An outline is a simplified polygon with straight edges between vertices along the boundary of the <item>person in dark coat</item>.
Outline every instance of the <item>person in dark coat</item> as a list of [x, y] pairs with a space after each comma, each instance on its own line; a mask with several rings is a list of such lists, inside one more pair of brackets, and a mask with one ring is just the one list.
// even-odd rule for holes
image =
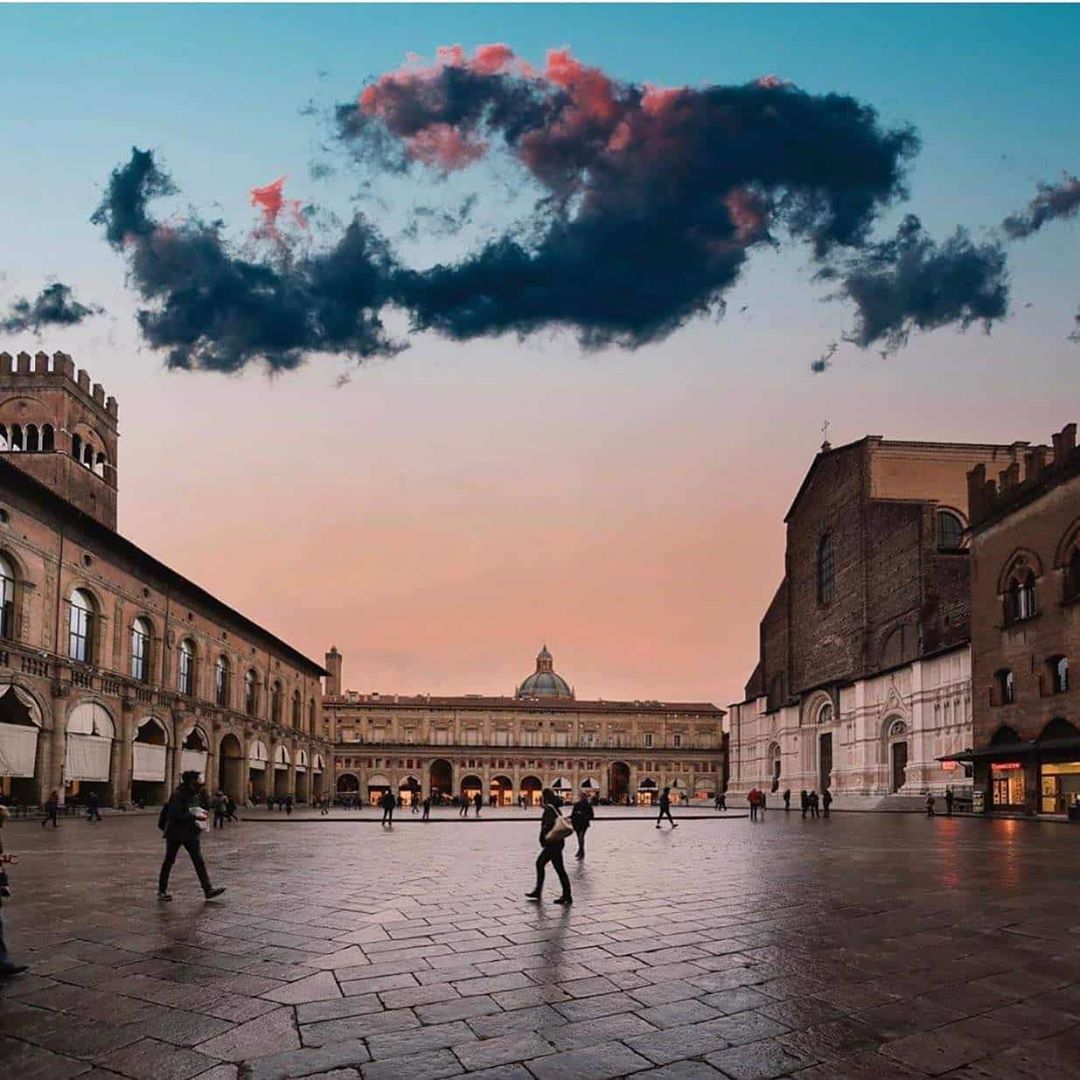
[[393, 818], [393, 814], [396, 804], [396, 799], [390, 791], [386, 791], [379, 800], [379, 804], [383, 811], [383, 815], [381, 824], [385, 826], [388, 825], [392, 828]]
[[527, 899], [540, 901], [545, 877], [545, 867], [549, 862], [553, 866], [562, 886], [562, 895], [555, 900], [556, 904], [568, 905], [572, 903], [571, 886], [563, 861], [564, 839], [550, 841], [546, 839], [559, 816], [559, 800], [551, 789], [544, 789], [542, 793], [543, 816], [541, 822], [539, 837], [541, 852], [536, 861], [536, 870], [537, 876], [535, 889], [526, 895]]
[[431, 801], [431, 794], [424, 798], [423, 803], [422, 821], [428, 821], [430, 817]]
[[285, 795], [284, 801], [286, 814], [291, 815], [294, 803], [292, 794]]
[[200, 847], [200, 831], [196, 818], [195, 811], [201, 808], [199, 801], [200, 787], [200, 774], [194, 770], [182, 773], [181, 783], [162, 810], [158, 822], [158, 827], [163, 830], [166, 846], [165, 856], [160, 870], [158, 886], [158, 900], [169, 901], [173, 898], [168, 891], [170, 873], [180, 847], [187, 849], [206, 899], [211, 899], [222, 894], [226, 889], [212, 887]]
[[583, 792], [571, 811], [571, 822], [578, 841], [578, 847], [576, 858], [581, 859], [585, 857], [585, 835], [595, 815], [587, 794]]
[[819, 818], [819, 797], [816, 790], [811, 790], [808, 797], [810, 813], [812, 818]]
[[824, 818], [830, 818], [830, 809], [833, 798], [830, 790], [826, 788], [823, 792], [821, 798], [823, 813]]
[[800, 793], [800, 801], [802, 816], [805, 820], [809, 807], [809, 797], [806, 789], [802, 789]]
[[678, 827], [671, 816], [670, 787], [665, 787], [660, 795], [659, 804], [659, 813], [656, 826], [659, 830], [661, 821], [666, 817], [670, 823], [672, 828]]
[[49, 795], [44, 805], [45, 816], [41, 823], [43, 828], [51, 821], [54, 828], [58, 826], [58, 819], [59, 797], [57, 791], [53, 790]]
[[476, 817], [479, 818], [483, 803], [483, 801], [481, 793], [477, 792], [473, 799]]
[[783, 800], [785, 813], [786, 812], [790, 811], [791, 793], [790, 789], [785, 789], [783, 793]]
[[947, 785], [945, 793], [945, 799], [947, 815], [951, 816], [953, 812], [954, 799], [955, 797], [951, 787]]
[[96, 791], [92, 791], [88, 797], [88, 801], [87, 822], [95, 821], [101, 822], [102, 820], [100, 813], [100, 797]]
[[223, 793], [219, 790], [214, 796], [211, 803], [213, 814], [213, 829], [224, 828], [227, 811], [227, 806], [226, 799]]

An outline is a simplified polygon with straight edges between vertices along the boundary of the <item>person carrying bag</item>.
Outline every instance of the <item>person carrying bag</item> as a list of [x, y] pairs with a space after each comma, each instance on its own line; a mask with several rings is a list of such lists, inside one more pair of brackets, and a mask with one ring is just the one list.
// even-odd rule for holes
[[573, 826], [558, 812], [559, 800], [551, 789], [544, 789], [542, 795], [543, 814], [539, 835], [541, 851], [536, 861], [537, 880], [534, 890], [526, 895], [527, 899], [540, 901], [545, 877], [546, 864], [551, 863], [562, 885], [562, 895], [555, 900], [556, 904], [568, 905], [572, 903], [571, 886], [563, 863], [563, 849], [566, 838], [573, 833]]

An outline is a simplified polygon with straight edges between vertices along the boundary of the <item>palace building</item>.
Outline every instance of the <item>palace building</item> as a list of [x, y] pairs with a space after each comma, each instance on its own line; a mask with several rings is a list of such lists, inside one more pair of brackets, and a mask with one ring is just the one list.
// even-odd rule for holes
[[1080, 685], [1070, 664], [1080, 653], [1080, 452], [1076, 444], [1077, 425], [1073, 422], [1053, 436], [1052, 445], [1031, 447], [1023, 456], [1024, 471], [1017, 460], [989, 480], [982, 464], [970, 472], [973, 684], [973, 742], [956, 759], [973, 763], [977, 799], [986, 809], [1062, 815], [1080, 801]]
[[241, 803], [270, 794], [291, 794], [301, 802], [330, 789], [330, 746], [321, 737], [321, 666], [116, 532], [118, 405], [63, 353], [35, 355], [0, 353], [0, 791], [13, 802], [38, 804], [54, 789], [64, 798], [84, 797], [93, 790], [109, 805], [163, 801], [185, 769], [198, 769], [210, 787], [222, 787]]
[[875, 800], [943, 792], [949, 786], [961, 797], [971, 792], [970, 768], [948, 756], [971, 746], [972, 726], [967, 473], [978, 466], [1012, 468], [1029, 444], [995, 445], [891, 441], [871, 435], [836, 449], [825, 443], [807, 473], [785, 518], [787, 533], [784, 576], [759, 626], [759, 662], [746, 686], [744, 699], [729, 710], [732, 790], [742, 794], [752, 788], [831, 791], [834, 796]]
[[335, 647], [326, 655], [327, 691], [322, 710], [334, 748], [335, 787], [339, 795], [374, 803], [388, 789], [407, 803], [428, 793], [441, 798], [481, 795], [487, 805], [538, 804], [545, 786], [570, 797], [583, 791], [617, 803], [652, 804], [666, 785], [679, 801], [712, 801], [726, 780], [725, 738], [721, 729], [724, 711], [709, 703], [623, 702], [578, 699], [570, 683], [555, 671], [552, 656], [545, 646], [537, 657], [535, 669], [509, 697], [469, 694], [457, 697], [411, 696], [341, 691], [342, 657]]

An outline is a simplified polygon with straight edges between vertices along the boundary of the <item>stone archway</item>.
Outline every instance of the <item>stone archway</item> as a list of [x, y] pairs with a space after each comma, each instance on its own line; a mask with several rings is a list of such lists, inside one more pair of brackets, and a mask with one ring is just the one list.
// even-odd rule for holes
[[630, 770], [628, 765], [621, 761], [612, 762], [608, 771], [608, 795], [611, 802], [616, 805], [622, 805], [627, 803], [629, 795], [630, 783]]
[[521, 780], [521, 794], [524, 798], [527, 806], [539, 806], [541, 802], [543, 788], [541, 780], [535, 776], [527, 776]]
[[169, 796], [169, 784], [172, 772], [169, 766], [169, 754], [167, 727], [163, 721], [152, 715], [138, 721], [133, 739], [131, 801], [137, 804], [162, 804]]
[[0, 759], [4, 761], [0, 784], [13, 803], [38, 805], [45, 799], [36, 779], [39, 746], [42, 740], [42, 708], [32, 694], [13, 682], [0, 687]]
[[494, 806], [511, 806], [513, 802], [513, 782], [508, 776], [498, 775], [491, 779], [490, 788], [490, 798]]
[[243, 749], [236, 735], [229, 733], [222, 738], [219, 751], [218, 789], [223, 791], [239, 805], [244, 802], [246, 794], [243, 790]]
[[340, 795], [357, 795], [359, 792], [359, 780], [356, 775], [349, 773], [343, 773], [338, 776], [336, 782], [336, 792]]
[[442, 798], [449, 798], [454, 794], [453, 777], [453, 769], [449, 761], [442, 759], [437, 759], [431, 763], [429, 770], [429, 791], [434, 801], [438, 801]]
[[470, 774], [462, 778], [460, 795], [462, 798], [471, 802], [476, 795], [482, 793], [483, 789], [482, 781], [478, 775]]

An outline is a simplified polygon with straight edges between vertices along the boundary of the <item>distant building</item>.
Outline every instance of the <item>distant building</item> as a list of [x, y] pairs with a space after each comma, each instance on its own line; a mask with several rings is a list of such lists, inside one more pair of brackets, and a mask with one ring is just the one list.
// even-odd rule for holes
[[240, 802], [274, 793], [307, 799], [329, 785], [330, 748], [321, 738], [321, 666], [116, 533], [118, 406], [62, 353], [12, 356], [0, 352], [0, 792], [15, 802], [38, 804], [53, 789], [69, 799], [96, 792], [105, 803], [160, 802], [187, 769], [197, 769], [212, 787], [221, 786]]
[[976, 788], [988, 809], [1062, 814], [1080, 798], [1080, 686], [1073, 667], [1080, 652], [1080, 452], [1076, 445], [1077, 426], [1073, 422], [1053, 437], [1053, 447], [1031, 447], [1024, 455], [1023, 477], [1018, 460], [999, 472], [996, 480], [987, 478], [986, 466], [977, 467], [970, 473], [974, 722], [974, 753], [960, 756], [974, 762]]
[[824, 444], [805, 477], [786, 516], [787, 535], [784, 576], [760, 624], [759, 661], [745, 689], [745, 700], [729, 708], [731, 788], [741, 794], [756, 786], [771, 790], [830, 789], [835, 796], [881, 797], [942, 792], [950, 784], [959, 795], [969, 785], [962, 764], [937, 758], [970, 746], [969, 556], [966, 545], [968, 471], [979, 464], [1003, 467], [1017, 460], [1026, 444], [1009, 446], [895, 441], [870, 436], [836, 449]]
[[555, 671], [552, 656], [545, 646], [537, 657], [535, 670], [507, 697], [475, 695], [447, 697], [364, 694], [341, 691], [341, 655], [333, 648], [327, 655], [327, 692], [322, 708], [334, 745], [334, 769], [337, 794], [374, 802], [388, 789], [408, 802], [417, 795], [433, 794], [449, 798], [482, 794], [485, 804], [514, 805], [522, 797], [533, 806], [546, 786], [569, 797], [583, 791], [616, 802], [653, 803], [664, 786], [670, 786], [677, 800], [711, 801], [725, 782], [724, 711], [709, 703], [617, 702], [578, 699], [571, 685]]

